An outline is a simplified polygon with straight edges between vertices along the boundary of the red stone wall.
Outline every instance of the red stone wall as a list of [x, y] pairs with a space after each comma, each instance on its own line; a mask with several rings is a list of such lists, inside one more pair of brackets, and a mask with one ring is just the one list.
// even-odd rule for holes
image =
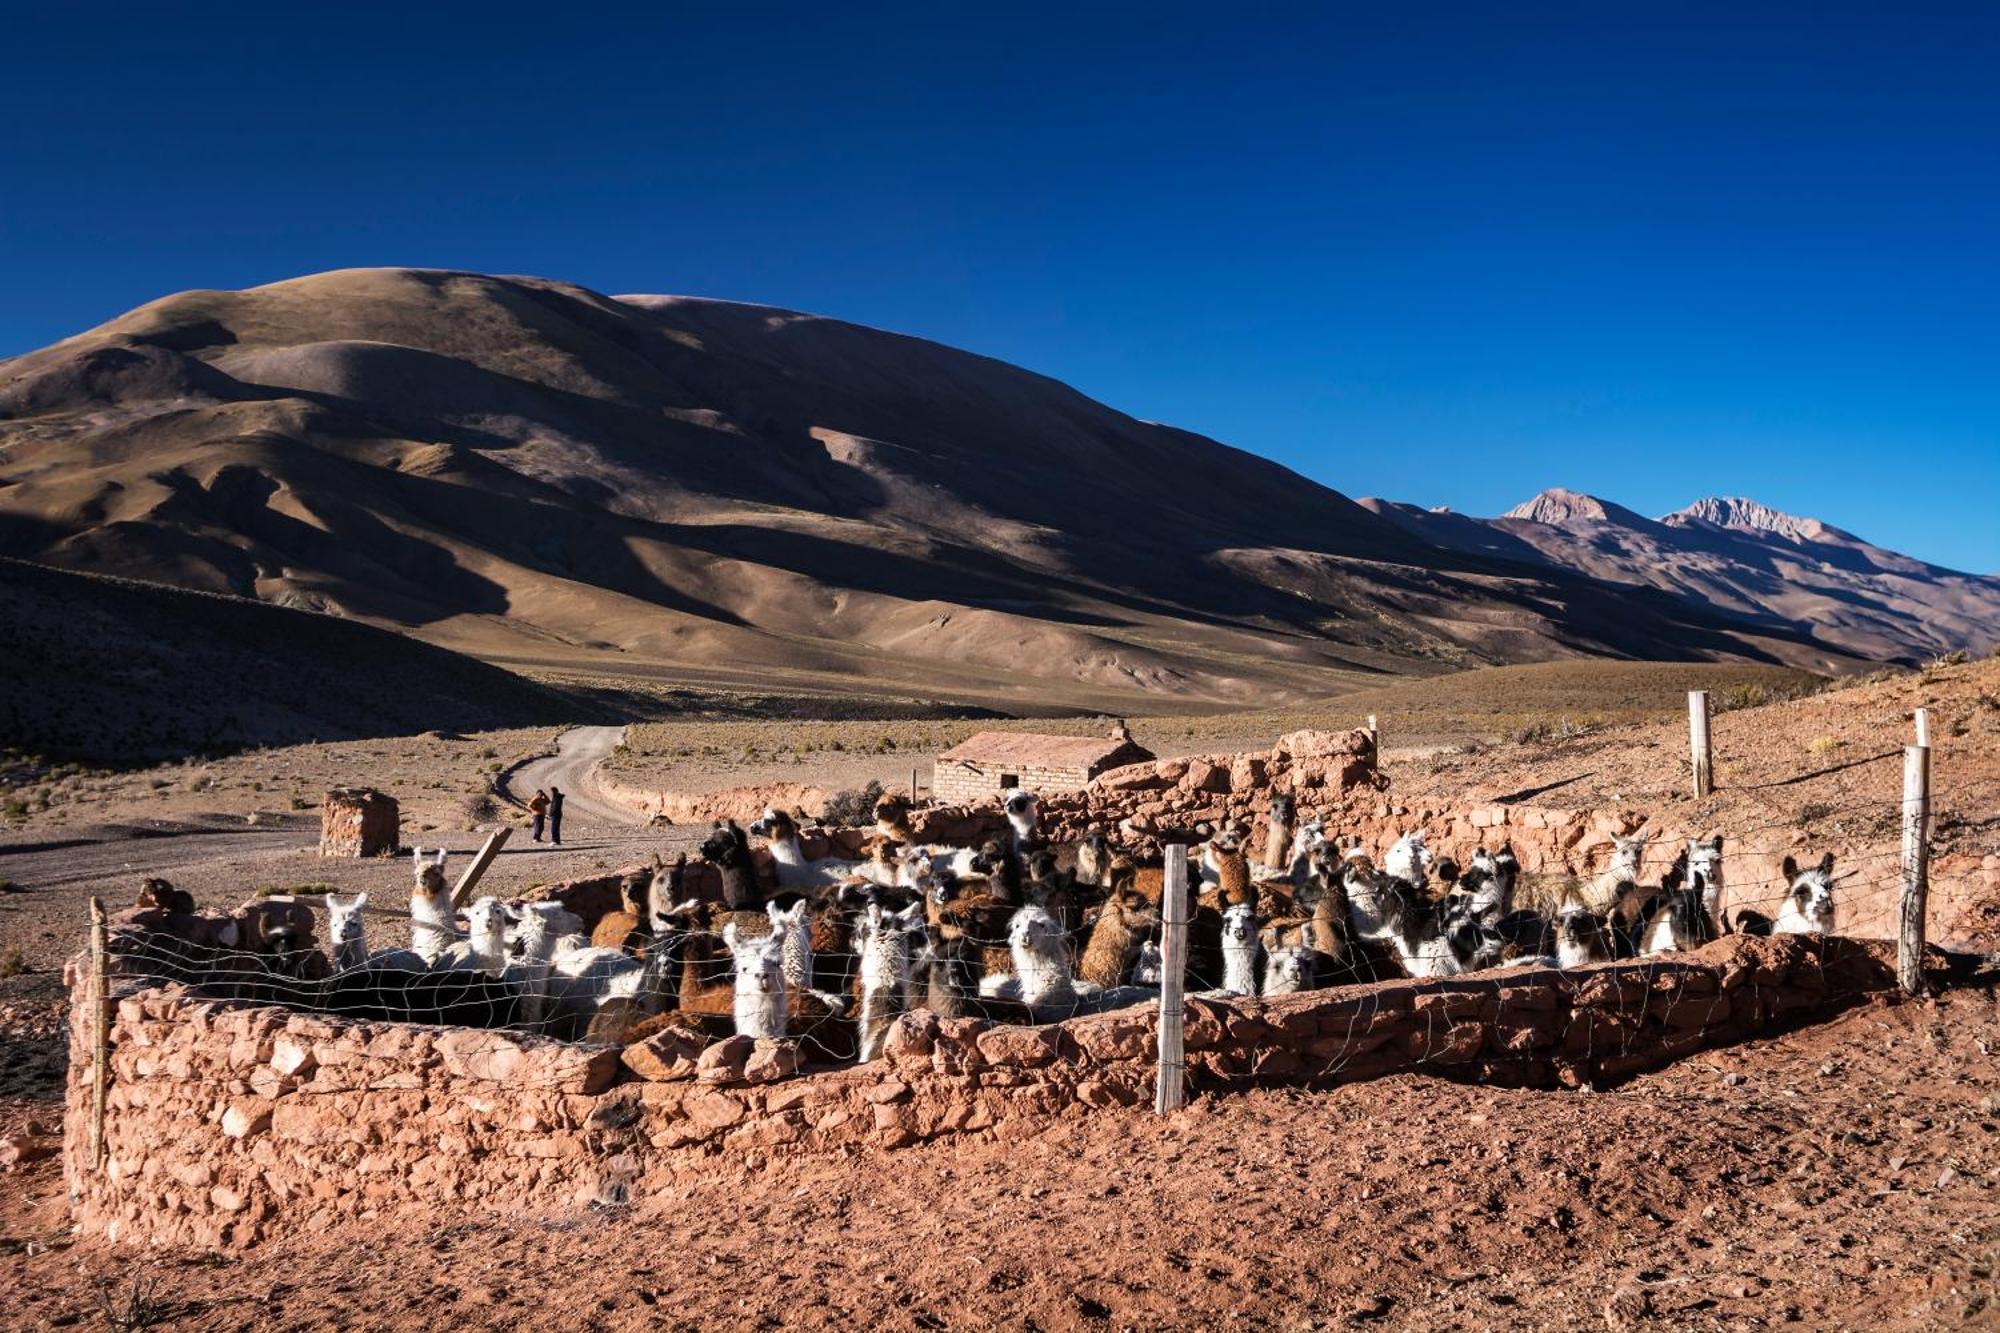
[[[389, 1232], [487, 1208], [557, 1213], [607, 1202], [633, 1202], [720, 1154], [749, 1162], [860, 1145], [891, 1147], [958, 1133], [1032, 1134], [1052, 1116], [1149, 1100], [1154, 1080], [1156, 1005], [1029, 1029], [913, 1013], [897, 1021], [882, 1059], [865, 1066], [799, 1074], [795, 1045], [735, 1038], [700, 1049], [672, 1032], [629, 1048], [575, 1045], [511, 1033], [360, 1022], [205, 1000], [182, 988], [153, 986], [117, 999], [110, 1043], [105, 1167], [89, 1161], [92, 1058], [87, 988], [78, 988], [66, 1115], [66, 1167], [81, 1228], [124, 1242], [239, 1247], [271, 1234], [363, 1218]], [[1457, 1078], [1540, 1086], [1606, 1081], [1849, 1002], [1892, 985], [1892, 966], [1882, 949], [1839, 940], [1734, 938], [1674, 959], [1335, 989], [1267, 1000], [1187, 1002], [1188, 1075], [1196, 1092], [1269, 1083], [1326, 1087], [1420, 1067]]]
[[368, 857], [394, 855], [399, 849], [400, 817], [398, 804], [394, 798], [370, 788], [337, 788], [324, 794], [322, 810], [322, 829], [319, 854], [324, 857]]

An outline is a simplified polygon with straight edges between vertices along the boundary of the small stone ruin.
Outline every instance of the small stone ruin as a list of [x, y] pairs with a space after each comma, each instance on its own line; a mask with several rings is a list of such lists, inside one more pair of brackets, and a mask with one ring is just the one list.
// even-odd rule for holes
[[398, 801], [384, 793], [366, 787], [339, 787], [325, 793], [322, 808], [322, 827], [319, 851], [320, 856], [348, 858], [391, 856], [399, 851], [400, 815]]

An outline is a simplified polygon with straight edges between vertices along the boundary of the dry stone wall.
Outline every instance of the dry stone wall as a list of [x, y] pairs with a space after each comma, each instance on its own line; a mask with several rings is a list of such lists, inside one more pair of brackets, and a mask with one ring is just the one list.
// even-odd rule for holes
[[[238, 1248], [270, 1235], [364, 1218], [379, 1229], [433, 1222], [441, 1212], [488, 1209], [553, 1216], [608, 1203], [643, 1203], [650, 1191], [720, 1154], [749, 1162], [864, 1145], [891, 1148], [955, 1134], [1032, 1135], [1051, 1118], [1146, 1102], [1154, 1080], [1156, 1005], [1030, 1028], [912, 1013], [896, 1021], [883, 1058], [863, 1066], [801, 1073], [795, 1044], [734, 1038], [710, 1044], [674, 1031], [628, 1047], [577, 1045], [503, 1032], [352, 1021], [210, 1000], [182, 987], [151, 984], [116, 999], [110, 1030], [104, 1165], [91, 1161], [92, 1014], [86, 987], [78, 987], [66, 1114], [66, 1165], [77, 1222], [87, 1231], [130, 1242]], [[1322, 1087], [1422, 1068], [1450, 1077], [1536, 1086], [1603, 1082], [1834, 1008], [1891, 986], [1894, 970], [1881, 948], [1835, 939], [1737, 937], [1673, 959], [1343, 988], [1264, 1000], [1188, 1000], [1186, 1038], [1189, 1077], [1196, 1092], [1271, 1083]]]

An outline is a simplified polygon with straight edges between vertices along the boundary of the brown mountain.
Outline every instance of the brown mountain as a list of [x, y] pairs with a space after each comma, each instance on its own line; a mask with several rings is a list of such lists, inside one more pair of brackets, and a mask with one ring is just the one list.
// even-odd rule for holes
[[1275, 464], [1187, 432], [1134, 420], [1041, 375], [917, 339], [767, 307], [673, 297], [612, 297], [546, 280], [420, 270], [350, 270], [244, 290], [183, 292], [0, 367], [0, 553], [79, 570], [124, 574], [374, 622], [495, 661], [585, 667], [719, 684], [855, 689], [1005, 703], [1104, 707], [1281, 700], [1341, 690], [1362, 675], [1580, 655], [1765, 658], [1825, 666], [1829, 654], [1798, 634], [1734, 624], [1670, 596], [1638, 597], [1547, 566], [1440, 547]]
[[1983, 652], [2000, 643], [2000, 578], [1960, 573], [1889, 551], [1816, 519], [1796, 517], [1743, 498], [1705, 498], [1656, 521], [1597, 497], [1552, 488], [1491, 520], [1369, 498], [1358, 504], [1425, 539], [1469, 553], [1535, 563], [1611, 582], [1655, 589], [1768, 631], [1806, 634], [1856, 657], [1879, 661], [1918, 660], [1962, 648]]

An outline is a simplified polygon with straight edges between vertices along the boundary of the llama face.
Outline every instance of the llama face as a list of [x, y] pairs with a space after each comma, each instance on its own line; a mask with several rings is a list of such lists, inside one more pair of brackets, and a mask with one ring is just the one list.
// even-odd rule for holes
[[767, 807], [760, 818], [749, 826], [750, 834], [775, 842], [787, 841], [798, 837], [798, 826], [790, 815], [773, 807]]
[[504, 909], [498, 898], [493, 896], [482, 896], [476, 900], [467, 911], [467, 927], [469, 936], [476, 941], [484, 939], [504, 939], [507, 919]]
[[767, 995], [782, 993], [785, 984], [782, 967], [782, 941], [774, 934], [746, 939], [739, 937], [735, 921], [725, 924], [723, 938], [734, 959], [737, 991]]
[[1709, 887], [1713, 889], [1719, 878], [1722, 862], [1722, 837], [1719, 835], [1709, 840], [1691, 840], [1688, 845], [1687, 869], [1690, 876], [1700, 875]]
[[1163, 958], [1159, 944], [1151, 939], [1142, 942], [1134, 967], [1132, 978], [1134, 984], [1144, 986], [1160, 986], [1163, 969]]
[[1222, 932], [1225, 946], [1246, 947], [1255, 942], [1257, 935], [1257, 922], [1254, 908], [1248, 904], [1238, 904], [1230, 907], [1223, 913]]
[[333, 894], [328, 894], [325, 900], [328, 916], [328, 936], [337, 951], [360, 949], [366, 934], [361, 912], [369, 896], [363, 891], [349, 900], [343, 900]]
[[1650, 833], [1642, 833], [1631, 837], [1613, 837], [1614, 849], [1607, 873], [1611, 878], [1636, 882], [1640, 874], [1645, 848], [1650, 838]]
[[1307, 950], [1295, 946], [1277, 950], [1268, 955], [1266, 963], [1264, 993], [1268, 995], [1290, 994], [1308, 989], [1311, 977], [1311, 960]]
[[1268, 816], [1271, 823], [1278, 826], [1289, 827], [1293, 822], [1296, 811], [1296, 800], [1290, 793], [1274, 792], [1269, 799]]
[[1781, 868], [1791, 883], [1778, 929], [1795, 933], [1831, 933], [1834, 923], [1833, 876], [1834, 856], [1827, 852], [1817, 866], [1801, 870], [1790, 856], [1785, 858]]
[[709, 836], [700, 845], [698, 853], [705, 862], [719, 866], [736, 864], [742, 851], [748, 851], [742, 832], [731, 823], [719, 822]]
[[1559, 962], [1564, 968], [1608, 960], [1610, 955], [1603, 917], [1572, 901], [1564, 906], [1557, 919], [1556, 931]]
[[1419, 830], [1404, 835], [1393, 844], [1383, 861], [1384, 872], [1407, 883], [1420, 884], [1426, 883], [1435, 858], [1426, 845], [1424, 832]]
[[1034, 792], [1016, 789], [1008, 793], [1003, 800], [1003, 808], [1010, 822], [1020, 827], [1024, 822], [1031, 826], [1038, 810], [1039, 798]]
[[1031, 906], [1017, 910], [1010, 920], [1008, 935], [1010, 947], [1015, 950], [1041, 954], [1053, 954], [1061, 949], [1064, 936], [1060, 925], [1045, 909]]

